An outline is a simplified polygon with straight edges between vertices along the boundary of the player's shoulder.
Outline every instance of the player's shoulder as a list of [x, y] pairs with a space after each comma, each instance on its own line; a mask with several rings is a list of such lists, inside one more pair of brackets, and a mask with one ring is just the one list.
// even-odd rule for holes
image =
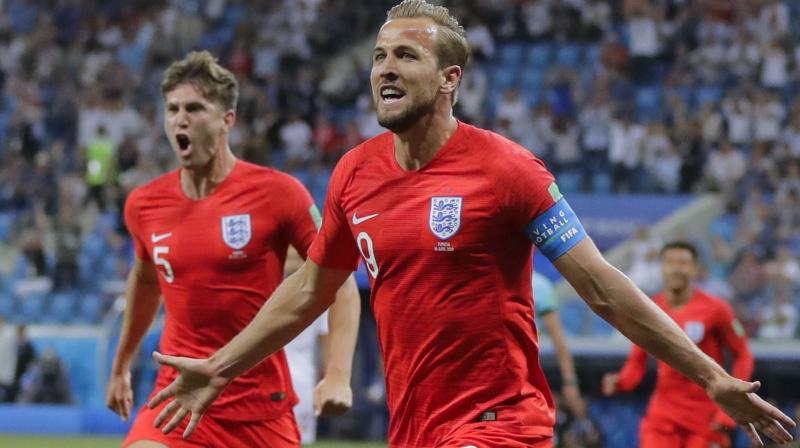
[[248, 189], [254, 189], [259, 191], [270, 190], [274, 190], [283, 191], [287, 189], [305, 189], [300, 180], [288, 173], [272, 167], [263, 166], [241, 160], [237, 160], [236, 177], [235, 181], [247, 185]]
[[169, 195], [175, 193], [179, 187], [180, 178], [179, 177], [179, 170], [175, 169], [161, 175], [152, 180], [133, 189], [126, 199], [126, 204], [135, 205]]
[[365, 168], [369, 165], [375, 163], [381, 163], [382, 156], [390, 152], [393, 147], [392, 133], [388, 131], [377, 135], [362, 142], [346, 152], [340, 159], [335, 167], [333, 176], [336, 178], [349, 178], [356, 170]]
[[695, 291], [696, 297], [703, 301], [707, 303], [707, 306], [710, 306], [722, 311], [729, 312], [733, 313], [733, 309], [728, 301], [720, 297], [710, 293], [700, 288], [695, 287]]
[[340, 159], [349, 165], [353, 165], [366, 162], [375, 158], [376, 153], [380, 153], [386, 151], [393, 145], [392, 132], [386, 131], [364, 141], [354, 147], [345, 153], [345, 155]]

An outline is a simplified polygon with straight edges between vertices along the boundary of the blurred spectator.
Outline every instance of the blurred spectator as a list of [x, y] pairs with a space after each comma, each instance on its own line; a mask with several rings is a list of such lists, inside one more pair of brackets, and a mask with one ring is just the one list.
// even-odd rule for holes
[[20, 382], [20, 392], [17, 402], [25, 403], [70, 404], [73, 400], [66, 368], [56, 351], [48, 346], [23, 376]]
[[284, 125], [280, 128], [280, 138], [286, 153], [287, 161], [287, 169], [291, 171], [293, 169], [302, 167], [311, 161], [313, 154], [311, 150], [312, 138], [313, 138], [311, 126], [296, 114], [291, 114]]
[[461, 81], [456, 105], [460, 111], [459, 118], [466, 121], [480, 126], [483, 119], [484, 104], [489, 82], [489, 80], [485, 70], [479, 65], [469, 61]]
[[680, 178], [681, 158], [673, 146], [672, 142], [666, 133], [664, 126], [660, 123], [655, 122], [647, 125], [647, 134], [643, 142], [643, 152], [644, 164], [651, 178], [657, 192], [676, 193], [678, 189]]
[[750, 102], [747, 97], [740, 94], [741, 95], [729, 96], [723, 101], [722, 110], [725, 117], [728, 133], [727, 139], [733, 144], [738, 145], [745, 145], [750, 143], [753, 133], [753, 124], [752, 107]]
[[9, 401], [15, 401], [18, 394], [21, 380], [25, 373], [34, 361], [36, 357], [36, 352], [34, 347], [28, 338], [27, 333], [27, 326], [23, 324], [17, 327], [17, 359], [14, 380], [14, 386]]
[[495, 45], [494, 40], [490, 31], [484, 22], [476, 15], [473, 15], [465, 24], [467, 41], [470, 46], [473, 55], [477, 61], [481, 61], [493, 58], [495, 53]]
[[624, 2], [624, 12], [627, 20], [628, 32], [631, 37], [629, 47], [631, 58], [631, 75], [638, 83], [646, 83], [651, 81], [655, 75], [654, 69], [662, 50], [663, 12], [648, 0], [629, 0]]
[[749, 303], [758, 297], [767, 281], [767, 274], [765, 269], [754, 250], [746, 249], [735, 264], [729, 277], [729, 282], [734, 289], [737, 298]]
[[787, 289], [783, 289], [775, 297], [774, 301], [762, 307], [759, 318], [760, 322], [758, 333], [758, 338], [769, 339], [790, 339], [795, 337], [798, 326], [798, 321], [797, 310]]
[[553, 153], [551, 158], [553, 162], [553, 169], [558, 173], [562, 173], [566, 171], [572, 171], [577, 172], [580, 167], [581, 157], [578, 138], [579, 136], [577, 127], [572, 119], [564, 117], [555, 119], [553, 123], [552, 133], [553, 145]]
[[597, 174], [608, 174], [608, 155], [611, 121], [611, 113], [606, 93], [601, 91], [594, 91], [591, 96], [591, 102], [581, 110], [578, 120], [581, 136], [581, 147], [583, 151], [583, 191], [589, 191], [592, 187], [592, 178]]
[[81, 248], [81, 229], [76, 212], [73, 208], [64, 204], [60, 209], [55, 221], [53, 236], [55, 241], [55, 263], [53, 275], [53, 285], [55, 290], [73, 289], [77, 287], [80, 277], [78, 261]]
[[6, 402], [10, 401], [14, 388], [18, 349], [17, 338], [13, 326], [7, 323], [4, 316], [0, 315], [0, 357], [3, 361], [0, 365], [0, 402]]
[[108, 186], [114, 181], [115, 162], [117, 149], [116, 145], [109, 135], [104, 125], [98, 125], [96, 136], [90, 140], [85, 149], [86, 171], [86, 181], [89, 188], [89, 194], [87, 198], [94, 202], [101, 211], [106, 210], [106, 194]]
[[611, 178], [613, 191], [618, 193], [636, 191], [637, 184], [636, 179], [642, 159], [642, 146], [646, 133], [645, 129], [642, 125], [633, 122], [630, 113], [624, 112], [620, 118], [612, 122], [609, 145], [609, 160], [611, 164], [612, 174]]
[[753, 107], [754, 123], [754, 137], [756, 143], [763, 142], [773, 143], [778, 139], [781, 132], [781, 125], [786, 115], [786, 111], [777, 94], [762, 91], [757, 93]]
[[523, 138], [530, 123], [529, 107], [524, 101], [517, 88], [509, 88], [504, 91], [501, 99], [497, 106], [496, 117], [497, 121], [506, 120], [509, 122], [509, 128], [512, 134], [505, 136], [516, 141], [524, 140]]
[[651, 236], [650, 232], [646, 226], [639, 226], [636, 231], [630, 244], [630, 258], [631, 262], [630, 267], [626, 273], [636, 285], [640, 287], [646, 294], [650, 295], [654, 294], [660, 290], [662, 283], [662, 278], [659, 253], [661, 244], [659, 240]]
[[741, 151], [733, 147], [732, 143], [728, 141], [723, 141], [719, 149], [712, 152], [708, 160], [705, 168], [706, 174], [710, 187], [715, 191], [731, 194], [735, 189], [737, 183], [743, 176], [747, 167], [746, 159]]

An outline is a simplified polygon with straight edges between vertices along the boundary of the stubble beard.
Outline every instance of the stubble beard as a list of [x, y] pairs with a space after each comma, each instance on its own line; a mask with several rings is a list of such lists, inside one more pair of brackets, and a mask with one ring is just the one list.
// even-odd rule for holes
[[[428, 114], [433, 110], [435, 101], [435, 95], [430, 98], [426, 98], [422, 99], [416, 103], [408, 106], [400, 112], [393, 115], [379, 113], [379, 105], [375, 103], [375, 108], [377, 112], [378, 123], [383, 127], [395, 133], [401, 133], [411, 128], [418, 122], [420, 118]], [[376, 103], [381, 100], [378, 98]]]

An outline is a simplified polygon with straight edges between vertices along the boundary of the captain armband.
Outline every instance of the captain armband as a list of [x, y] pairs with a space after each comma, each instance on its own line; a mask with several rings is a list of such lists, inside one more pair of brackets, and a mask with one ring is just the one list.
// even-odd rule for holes
[[538, 216], [525, 227], [525, 234], [548, 259], [552, 262], [571, 249], [588, 235], [567, 201], [561, 195], [552, 207]]

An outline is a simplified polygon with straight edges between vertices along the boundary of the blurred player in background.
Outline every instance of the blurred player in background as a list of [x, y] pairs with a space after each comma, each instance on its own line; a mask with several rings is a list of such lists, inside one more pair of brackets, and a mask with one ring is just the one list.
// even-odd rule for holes
[[[661, 263], [664, 291], [653, 298], [654, 302], [671, 317], [702, 350], [720, 364], [724, 362], [723, 351], [730, 351], [733, 356], [732, 376], [747, 381], [752, 374], [754, 362], [743, 327], [736, 318], [730, 305], [725, 301], [701, 290], [693, 284], [698, 272], [698, 251], [693, 245], [683, 242], [673, 242], [665, 245], [661, 251]], [[730, 441], [727, 432], [735, 427], [735, 422], [712, 401], [701, 388], [684, 375], [663, 362], [659, 362], [656, 386], [646, 414], [640, 425], [640, 447], [645, 448], [676, 448], [729, 447]], [[602, 382], [602, 391], [607, 396], [632, 390], [641, 382], [646, 372], [648, 353], [634, 344], [628, 359], [620, 372], [605, 375]]]
[[[165, 131], [181, 167], [133, 191], [125, 203], [125, 221], [134, 242], [136, 256], [128, 280], [123, 326], [107, 393], [107, 405], [124, 419], [128, 419], [133, 405], [129, 365], [158, 310], [163, 295], [166, 313], [160, 351], [208, 356], [231, 339], [249, 323], [282, 279], [287, 248], [291, 245], [304, 257], [316, 234], [319, 215], [307, 190], [288, 174], [235, 159], [228, 144], [228, 136], [235, 123], [238, 89], [235, 77], [207, 52], [194, 52], [167, 68], [162, 84], [165, 107]], [[252, 448], [257, 446], [296, 447], [301, 443], [292, 409], [296, 401], [284, 352], [278, 351], [235, 380], [208, 413], [205, 423], [191, 445]], [[329, 411], [350, 407], [350, 371], [359, 318], [360, 306], [354, 280], [348, 279], [330, 312], [333, 325], [332, 343], [335, 356], [320, 387], [320, 395]], [[183, 446], [180, 434], [163, 434], [158, 428], [158, 409], [141, 409], [123, 446], [135, 447]], [[175, 369], [161, 367], [154, 386], [160, 390], [176, 377]]]
[[544, 166], [530, 151], [494, 133], [459, 122], [453, 115], [453, 103], [470, 52], [463, 29], [445, 8], [417, 0], [406, 0], [390, 10], [373, 50], [371, 88], [379, 123], [389, 130], [355, 147], [340, 160], [331, 178], [322, 226], [304, 265], [281, 285], [244, 332], [209, 358], [196, 359], [155, 354], [157, 361], [181, 370], [177, 379], [154, 397], [151, 407], [170, 403], [160, 418], [176, 415], [164, 429], [170, 432], [187, 413], [192, 413], [187, 432], [197, 429], [202, 415], [229, 382], [300, 333], [333, 302], [335, 292], [363, 258], [370, 276], [373, 306], [384, 363], [388, 407], [390, 412], [389, 443], [391, 447], [552, 447], [554, 404], [540, 365], [531, 291], [532, 247], [535, 243], [591, 307], [635, 342], [696, 381], [757, 440], [754, 427], [780, 442], [792, 438], [782, 425], [793, 426], [793, 421], [753, 393], [760, 385], [735, 379], [693, 344], [686, 334], [624, 275], [607, 263], [590, 239]]
[[585, 410], [585, 404], [581, 397], [578, 379], [575, 369], [574, 361], [566, 341], [558, 310], [558, 303], [552, 283], [548, 278], [534, 271], [532, 279], [533, 296], [536, 316], [544, 326], [552, 342], [560, 370], [562, 386], [561, 390], [566, 406], [577, 415], [583, 414]]
[[[292, 384], [299, 401], [294, 407], [294, 411], [301, 435], [301, 441], [303, 445], [313, 444], [316, 440], [317, 424], [317, 415], [321, 410], [315, 409], [314, 402], [315, 386], [319, 380], [320, 366], [326, 366], [329, 360], [327, 355], [329, 339], [328, 311], [326, 311], [292, 341], [284, 347], [291, 375]], [[284, 270], [285, 277], [292, 274], [302, 265], [303, 260], [295, 250], [290, 247]]]

